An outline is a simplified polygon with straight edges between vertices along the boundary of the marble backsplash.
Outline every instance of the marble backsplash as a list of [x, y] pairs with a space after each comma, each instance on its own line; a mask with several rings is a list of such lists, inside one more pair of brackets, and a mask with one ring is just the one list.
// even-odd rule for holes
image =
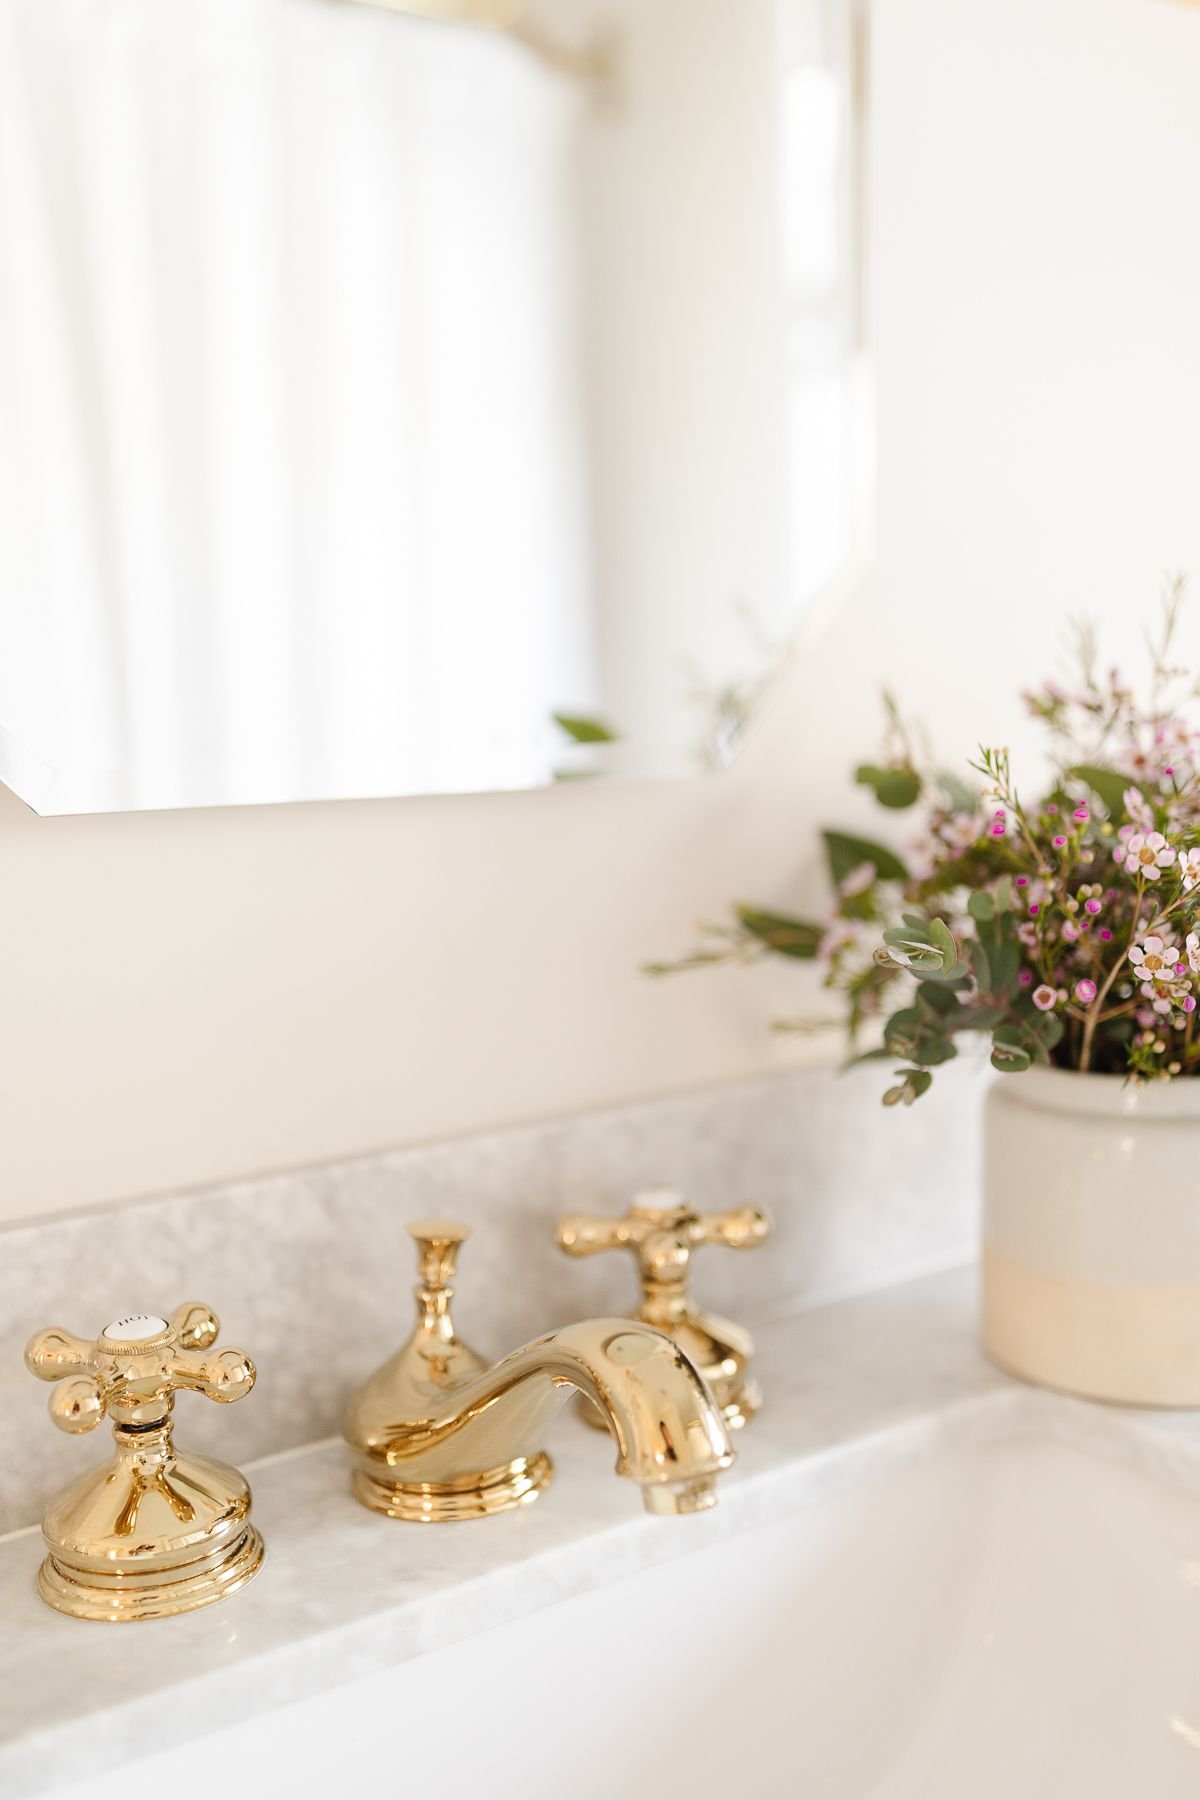
[[696, 1259], [696, 1291], [715, 1309], [747, 1323], [964, 1260], [975, 1253], [981, 1070], [956, 1069], [917, 1107], [884, 1114], [879, 1106], [880, 1069], [868, 1067], [844, 1076], [825, 1068], [197, 1190], [0, 1228], [0, 1533], [36, 1522], [48, 1496], [104, 1451], [103, 1439], [70, 1440], [54, 1429], [44, 1412], [48, 1391], [25, 1372], [21, 1352], [33, 1329], [54, 1323], [89, 1337], [123, 1312], [168, 1312], [184, 1299], [207, 1300], [222, 1317], [222, 1341], [248, 1349], [260, 1369], [257, 1390], [237, 1407], [221, 1408], [185, 1394], [176, 1410], [180, 1438], [237, 1464], [334, 1433], [346, 1393], [399, 1344], [409, 1329], [415, 1256], [404, 1221], [439, 1216], [464, 1219], [477, 1229], [460, 1257], [454, 1317], [465, 1340], [496, 1356], [564, 1320], [630, 1308], [636, 1293], [633, 1259], [625, 1254], [568, 1260], [553, 1245], [553, 1223], [566, 1211], [621, 1212], [641, 1185], [674, 1184], [701, 1210], [752, 1202], [771, 1210], [777, 1230], [767, 1246], [749, 1253], [708, 1250]]

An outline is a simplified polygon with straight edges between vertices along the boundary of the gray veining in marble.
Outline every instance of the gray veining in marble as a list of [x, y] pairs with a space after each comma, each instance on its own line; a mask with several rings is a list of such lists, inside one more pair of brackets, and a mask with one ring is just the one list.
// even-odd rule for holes
[[328, 1443], [270, 1460], [254, 1471], [255, 1513], [269, 1544], [263, 1572], [243, 1593], [208, 1611], [143, 1627], [95, 1628], [51, 1614], [36, 1598], [32, 1577], [41, 1549], [35, 1532], [19, 1533], [0, 1546], [0, 1794], [25, 1796], [123, 1763], [134, 1744], [163, 1748], [496, 1626], [565, 1597], [794, 1511], [799, 1505], [879, 1476], [939, 1449], [1031, 1432], [1052, 1435], [1200, 1493], [1196, 1423], [1094, 1407], [1021, 1387], [984, 1362], [974, 1343], [974, 1273], [960, 1270], [772, 1323], [762, 1331], [761, 1365], [769, 1406], [738, 1443], [739, 1463], [722, 1481], [718, 1509], [691, 1519], [663, 1521], [641, 1513], [635, 1486], [612, 1476], [612, 1444], [564, 1411], [552, 1439], [557, 1479], [534, 1507], [472, 1526], [430, 1531], [382, 1521], [351, 1501], [341, 1446]]
[[632, 1259], [616, 1255], [569, 1261], [553, 1247], [553, 1223], [567, 1210], [622, 1211], [639, 1186], [672, 1182], [702, 1209], [752, 1201], [772, 1209], [778, 1230], [770, 1245], [746, 1254], [707, 1251], [697, 1260], [697, 1291], [717, 1310], [749, 1322], [965, 1259], [974, 1249], [978, 1146], [976, 1072], [956, 1069], [918, 1108], [881, 1113], [877, 1067], [844, 1075], [822, 1068], [656, 1102], [0, 1229], [0, 1532], [37, 1520], [49, 1495], [105, 1452], [102, 1436], [67, 1440], [45, 1418], [46, 1391], [22, 1368], [21, 1349], [33, 1329], [55, 1323], [89, 1336], [123, 1312], [164, 1312], [190, 1297], [208, 1301], [221, 1315], [224, 1341], [248, 1349], [260, 1368], [258, 1388], [237, 1407], [219, 1408], [186, 1394], [176, 1411], [179, 1440], [240, 1463], [333, 1434], [348, 1390], [397, 1347], [410, 1325], [413, 1255], [404, 1220], [439, 1215], [464, 1218], [478, 1229], [461, 1257], [455, 1315], [464, 1338], [497, 1356], [539, 1332], [575, 1318], [626, 1310], [636, 1294]]

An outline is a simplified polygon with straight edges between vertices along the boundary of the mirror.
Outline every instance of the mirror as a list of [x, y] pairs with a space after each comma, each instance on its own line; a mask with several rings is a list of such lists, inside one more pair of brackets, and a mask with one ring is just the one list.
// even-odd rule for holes
[[868, 454], [862, 342], [863, 26], [854, 0], [561, 0], [535, 10], [502, 0], [106, 0], [9, 0], [0, 19], [0, 114], [0, 777], [40, 813], [60, 813], [517, 788], [590, 775], [667, 775], [726, 765], [812, 603], [862, 543]]

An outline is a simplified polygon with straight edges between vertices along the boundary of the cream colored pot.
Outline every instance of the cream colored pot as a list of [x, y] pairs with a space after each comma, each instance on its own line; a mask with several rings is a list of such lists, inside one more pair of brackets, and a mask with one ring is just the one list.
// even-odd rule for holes
[[1200, 1406], [1200, 1078], [1131, 1086], [1120, 1077], [1035, 1069], [995, 1080], [986, 1103], [983, 1292], [983, 1343], [988, 1355], [1007, 1370], [1040, 1384], [1095, 1398], [1158, 1406]]

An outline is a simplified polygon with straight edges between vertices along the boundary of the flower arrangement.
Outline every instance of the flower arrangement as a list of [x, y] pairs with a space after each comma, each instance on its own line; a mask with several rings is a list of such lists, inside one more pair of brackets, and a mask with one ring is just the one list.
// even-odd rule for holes
[[933, 1070], [954, 1057], [963, 1033], [989, 1034], [993, 1067], [1012, 1074], [1036, 1064], [1162, 1079], [1200, 1073], [1200, 1039], [1195, 1031], [1200, 980], [1200, 735], [1187, 716], [1200, 691], [1195, 676], [1171, 663], [1184, 586], [1175, 580], [1166, 594], [1148, 698], [1140, 704], [1115, 670], [1100, 673], [1093, 633], [1078, 633], [1078, 677], [1068, 692], [1051, 683], [1023, 697], [1049, 735], [1052, 772], [1042, 798], [1027, 806], [1017, 792], [1006, 749], [981, 747], [972, 786], [925, 766], [897, 709], [889, 698], [884, 759], [855, 771], [885, 810], [924, 807], [923, 827], [902, 856], [888, 846], [835, 831], [823, 833], [836, 900], [822, 924], [741, 905], [731, 923], [706, 927], [700, 947], [678, 962], [649, 965], [653, 974], [775, 955], [820, 961], [825, 985], [843, 998], [852, 1042], [869, 1020], [882, 1020], [882, 1044], [852, 1059], [900, 1061], [883, 1104], [910, 1104], [930, 1088]]

